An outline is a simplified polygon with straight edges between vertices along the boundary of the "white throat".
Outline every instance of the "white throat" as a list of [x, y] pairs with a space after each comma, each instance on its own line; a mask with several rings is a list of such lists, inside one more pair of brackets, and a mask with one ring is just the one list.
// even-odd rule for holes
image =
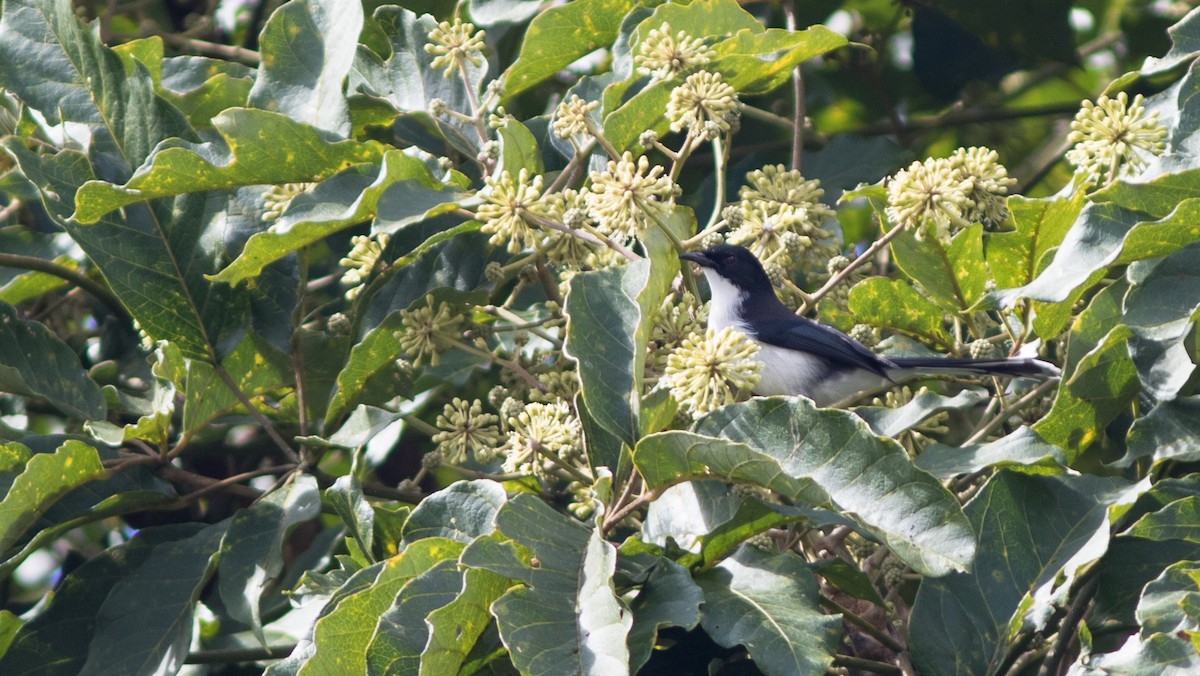
[[739, 321], [739, 310], [747, 294], [713, 270], [705, 268], [703, 270], [711, 291], [711, 299], [708, 318], [708, 327], [718, 331], [726, 327], [733, 327], [746, 333], [746, 328], [744, 322]]

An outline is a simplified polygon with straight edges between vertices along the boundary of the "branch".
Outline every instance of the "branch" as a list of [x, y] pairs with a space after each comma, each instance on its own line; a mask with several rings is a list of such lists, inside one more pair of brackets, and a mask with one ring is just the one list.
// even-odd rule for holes
[[293, 645], [287, 645], [247, 648], [232, 648], [205, 650], [189, 653], [184, 660], [185, 664], [217, 664], [253, 662], [271, 659], [279, 659], [289, 656], [297, 646]]
[[0, 253], [0, 266], [37, 271], [55, 276], [83, 289], [102, 302], [121, 318], [125, 320], [131, 319], [129, 313], [117, 297], [106, 287], [83, 274], [52, 261], [35, 257], [4, 253]]
[[223, 365], [218, 362], [213, 365], [215, 371], [219, 377], [234, 394], [237, 399], [247, 410], [250, 415], [254, 418], [276, 445], [291, 462], [300, 464], [301, 460], [298, 455], [274, 428], [271, 422], [252, 404], [247, 396], [232, 378]]
[[847, 267], [834, 274], [820, 289], [809, 296], [798, 312], [799, 315], [804, 315], [815, 308], [818, 301], [826, 295], [835, 287], [843, 281], [856, 269], [870, 260], [905, 228], [901, 225], [897, 225], [871, 244], [869, 248], [860, 255], [850, 261]]
[[[797, 64], [793, 69], [792, 75], [793, 103], [793, 131], [791, 165], [791, 170], [800, 171], [802, 164], [804, 119], [805, 119], [805, 103], [804, 86], [801, 65]], [[785, 26], [788, 31], [795, 32], [797, 27], [796, 16], [796, 0], [791, 0], [782, 5], [785, 21]]]
[[827, 597], [819, 596], [818, 601], [820, 606], [841, 614], [845, 620], [858, 627], [888, 648], [897, 653], [904, 652], [905, 648], [895, 639], [882, 631], [871, 623]]

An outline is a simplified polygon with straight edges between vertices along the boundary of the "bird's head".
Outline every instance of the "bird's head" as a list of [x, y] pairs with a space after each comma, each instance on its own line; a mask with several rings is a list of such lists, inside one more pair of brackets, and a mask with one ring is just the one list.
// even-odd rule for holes
[[721, 245], [701, 251], [684, 253], [680, 258], [700, 265], [709, 281], [711, 287], [715, 287], [714, 280], [719, 280], [729, 284], [743, 292], [765, 292], [774, 297], [771, 283], [759, 260], [746, 248], [729, 245]]

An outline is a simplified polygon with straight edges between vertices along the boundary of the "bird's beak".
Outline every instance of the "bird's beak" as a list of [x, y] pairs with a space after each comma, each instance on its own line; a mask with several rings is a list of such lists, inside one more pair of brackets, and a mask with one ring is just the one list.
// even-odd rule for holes
[[686, 252], [679, 256], [680, 259], [696, 263], [702, 267], [710, 267], [710, 263], [708, 258], [704, 252]]

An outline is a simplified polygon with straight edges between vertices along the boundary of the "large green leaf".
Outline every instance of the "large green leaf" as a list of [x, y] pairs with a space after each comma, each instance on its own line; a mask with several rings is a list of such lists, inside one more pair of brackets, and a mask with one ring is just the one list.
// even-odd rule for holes
[[149, 337], [174, 343], [186, 357], [214, 361], [245, 329], [246, 295], [213, 285], [203, 278], [205, 273], [213, 272], [223, 248], [220, 237], [207, 237], [210, 221], [203, 195], [191, 195], [128, 207], [121, 218], [111, 213], [90, 226], [82, 226], [69, 217], [74, 210], [77, 187], [96, 177], [86, 155], [67, 149], [51, 156], [34, 153], [12, 138], [0, 141], [0, 145], [16, 162], [21, 172], [41, 190], [42, 206], [75, 239], [105, 276], [108, 283]]
[[631, 604], [633, 621], [628, 640], [630, 656], [629, 673], [637, 673], [651, 655], [659, 630], [668, 627], [680, 627], [690, 632], [700, 621], [700, 608], [704, 601], [704, 596], [700, 588], [685, 568], [667, 558], [660, 558]]
[[1156, 462], [1168, 459], [1175, 459], [1185, 462], [1191, 462], [1200, 459], [1200, 397], [1192, 396], [1158, 403], [1148, 413], [1134, 421], [1127, 438], [1128, 455], [1116, 464], [1126, 466], [1139, 458], [1150, 457]]
[[[1128, 349], [1144, 389], [1157, 400], [1173, 399], [1189, 381], [1195, 368], [1191, 352], [1189, 336], [1194, 326], [1194, 318], [1200, 310], [1200, 272], [1195, 264], [1200, 253], [1200, 245], [1192, 244], [1160, 261], [1135, 264], [1128, 270], [1132, 285], [1124, 300], [1123, 321], [1132, 331]], [[1194, 226], [1199, 234], [1200, 226]]]
[[901, 332], [940, 348], [953, 348], [953, 342], [943, 326], [944, 311], [917, 291], [908, 281], [894, 278], [873, 277], [856, 284], [850, 291], [849, 307], [856, 321], [877, 327]]
[[1079, 190], [1070, 197], [1028, 198], [1014, 195], [1007, 200], [1009, 216], [1015, 231], [993, 233], [986, 239], [986, 258], [998, 286], [1003, 289], [1024, 286], [1034, 279], [1048, 261], [1046, 255], [1056, 249], [1078, 216], [1085, 202], [1085, 192]]
[[98, 150], [123, 161], [122, 173], [141, 164], [157, 142], [169, 137], [195, 138], [180, 112], [155, 95], [151, 75], [142, 67], [126, 70], [118, 55], [101, 44], [98, 31], [85, 29], [78, 19], [70, 0], [6, 0], [0, 24], [0, 86], [13, 92], [53, 123], [68, 121], [96, 125]]
[[379, 619], [367, 650], [367, 673], [372, 675], [415, 674], [421, 670], [421, 655], [430, 636], [430, 629], [424, 620], [429, 614], [444, 607], [456, 599], [463, 585], [464, 572], [459, 570], [457, 560], [441, 560], [407, 583], [399, 592], [391, 606]]
[[482, 479], [471, 481], [458, 481], [424, 499], [413, 511], [405, 523], [402, 532], [404, 540], [410, 543], [423, 538], [440, 537], [467, 544], [479, 537], [494, 532], [496, 515], [506, 502], [506, 495], [503, 487], [498, 482]]
[[957, 233], [947, 246], [933, 238], [918, 240], [910, 230], [901, 233], [891, 240], [891, 250], [897, 265], [907, 277], [918, 283], [933, 302], [948, 313], [960, 313], [972, 307], [982, 296], [988, 277], [987, 268], [983, 258], [982, 227], [977, 224]]
[[633, 445], [638, 435], [637, 417], [641, 393], [641, 366], [645, 358], [645, 344], [635, 334], [643, 319], [637, 298], [650, 279], [651, 265], [650, 261], [639, 261], [629, 265], [579, 274], [571, 278], [565, 304], [568, 320], [564, 351], [577, 361], [582, 395], [592, 419], [628, 444]]
[[[221, 364], [241, 391], [250, 398], [291, 387], [292, 373], [286, 357], [269, 345], [256, 333], [248, 333], [230, 353], [221, 359]], [[183, 430], [190, 433], [200, 429], [218, 416], [242, 406], [239, 399], [219, 375], [213, 366], [205, 361], [191, 360], [186, 365], [185, 396], [182, 424]]]
[[367, 650], [378, 618], [386, 612], [401, 589], [410, 581], [441, 561], [455, 559], [462, 550], [460, 543], [438, 538], [427, 538], [412, 544], [402, 552], [382, 563], [379, 572], [370, 584], [343, 597], [330, 612], [317, 620], [313, 632], [314, 654], [298, 672], [304, 676], [323, 674], [367, 674]]
[[769, 676], [823, 673], [830, 665], [839, 643], [841, 624], [840, 617], [822, 614], [818, 606], [818, 587], [814, 576], [800, 557], [790, 552], [768, 554], [744, 545], [738, 552], [711, 569], [695, 576], [695, 582], [704, 592], [701, 621], [703, 627], [715, 642], [726, 647], [744, 645], [759, 668]]
[[1143, 516], [1122, 534], [1152, 540], [1183, 540], [1200, 545], [1200, 497], [1191, 496], [1171, 502], [1159, 510]]
[[1067, 456], [1063, 449], [1047, 442], [1029, 427], [1021, 427], [1014, 432], [992, 442], [959, 447], [938, 443], [931, 444], [923, 450], [916, 460], [917, 466], [939, 478], [949, 479], [959, 475], [969, 474], [990, 467], [1004, 467], [1023, 472], [1039, 474], [1060, 474], [1066, 472]]
[[915, 467], [902, 447], [894, 441], [873, 435], [865, 423], [852, 413], [830, 409], [818, 409], [806, 398], [765, 398], [721, 408], [696, 423], [697, 432], [742, 442], [768, 456], [789, 476], [814, 482], [842, 512], [850, 513], [869, 530], [880, 535], [893, 551], [915, 569], [934, 576], [971, 567], [975, 539], [957, 501], [937, 480]]
[[232, 617], [250, 626], [260, 642], [266, 645], [260, 613], [260, 600], [264, 591], [279, 575], [283, 568], [283, 545], [289, 530], [297, 524], [316, 518], [320, 514], [321, 501], [315, 478], [302, 474], [293, 477], [289, 483], [265, 496], [249, 508], [234, 514], [222, 542], [219, 569], [219, 588], [222, 600]]
[[454, 600], [428, 614], [425, 619], [430, 629], [429, 639], [421, 655], [420, 676], [438, 676], [442, 674], [457, 673], [469, 654], [474, 643], [491, 622], [490, 605], [514, 584], [508, 578], [480, 568], [469, 568], [463, 572], [462, 590]]
[[211, 575], [228, 522], [208, 526], [188, 538], [159, 544], [138, 567], [115, 584], [96, 616], [97, 630], [80, 674], [90, 676], [110, 674], [152, 674], [177, 671], [181, 667], [191, 644], [195, 603]]
[[[49, 605], [19, 629], [9, 648], [0, 659], [0, 672], [8, 674], [78, 674], [88, 658], [89, 650], [98, 630], [103, 629], [98, 613], [115, 587], [140, 567], [161, 545], [187, 540], [201, 530], [201, 525], [190, 523], [142, 530], [127, 543], [104, 551], [71, 571], [57, 587]], [[123, 629], [144, 631], [143, 622], [135, 620]], [[145, 601], [145, 597], [138, 595], [138, 599]]]
[[[66, 442], [53, 453], [37, 453], [28, 458], [20, 472], [12, 481], [0, 503], [0, 552], [5, 552], [14, 545], [29, 527], [60, 498], [73, 489], [87, 482], [101, 478], [105, 474], [96, 449], [82, 442], [72, 440]], [[4, 444], [5, 450], [10, 453], [29, 450], [17, 444]]]
[[505, 75], [505, 95], [511, 97], [543, 81], [578, 59], [598, 48], [608, 46], [616, 37], [624, 16], [634, 4], [631, 0], [581, 0], [545, 10], [532, 21], [527, 29], [517, 58]]
[[614, 593], [612, 582], [616, 559], [615, 549], [601, 537], [597, 529], [587, 527], [559, 513], [534, 496], [522, 493], [509, 500], [495, 517], [498, 529], [537, 560], [527, 562], [501, 552], [513, 550], [486, 538], [477, 539], [463, 554], [462, 563], [525, 581], [527, 585], [511, 589], [491, 605], [503, 641], [515, 666], [524, 674], [625, 674], [630, 659], [626, 639], [633, 619]]
[[171, 139], [157, 146], [144, 165], [123, 185], [94, 180], [88, 182], [74, 195], [75, 217], [80, 223], [94, 223], [110, 211], [139, 201], [200, 191], [251, 185], [319, 181], [358, 163], [378, 162], [387, 148], [376, 141], [337, 140], [319, 129], [277, 112], [244, 108], [230, 108], [213, 118], [212, 123], [221, 139], [200, 143]]
[[356, 0], [291, 0], [272, 12], [259, 37], [261, 63], [256, 81], [250, 92], [250, 104], [257, 108], [279, 112], [294, 120], [345, 137], [350, 131], [349, 113], [343, 92], [344, 82], [354, 58], [359, 34], [363, 25], [363, 5]]
[[923, 673], [952, 674], [995, 673], [1003, 662], [1017, 631], [1025, 620], [1038, 629], [1050, 618], [1054, 603], [1062, 602], [1079, 570], [1104, 554], [1109, 542], [1109, 507], [1118, 501], [1130, 499], [1128, 485], [1117, 479], [1081, 476], [1071, 477], [1032, 476], [1002, 471], [993, 476], [984, 489], [964, 508], [980, 539], [974, 571], [922, 582], [914, 605], [909, 636], [915, 666]]
[[977, 390], [965, 389], [951, 398], [929, 391], [922, 391], [902, 406], [895, 408], [883, 406], [861, 406], [854, 409], [855, 413], [866, 421], [874, 433], [883, 436], [894, 437], [918, 425], [927, 418], [939, 412], [969, 409], [983, 404], [987, 400], [987, 395]]
[[16, 310], [8, 303], [0, 302], [0, 391], [27, 396], [43, 398], [70, 415], [88, 420], [99, 420], [105, 417], [107, 409], [106, 403], [99, 387], [83, 369], [78, 356], [70, 347], [48, 330], [44, 324], [20, 319]]
[[236, 259], [212, 279], [216, 281], [236, 284], [259, 275], [266, 265], [345, 228], [369, 220], [377, 215], [395, 229], [411, 221], [429, 216], [439, 207], [447, 210], [460, 195], [446, 190], [445, 186], [432, 177], [422, 162], [398, 150], [387, 150], [378, 167], [348, 169], [324, 181], [291, 201], [286, 212], [269, 229], [252, 235]]

